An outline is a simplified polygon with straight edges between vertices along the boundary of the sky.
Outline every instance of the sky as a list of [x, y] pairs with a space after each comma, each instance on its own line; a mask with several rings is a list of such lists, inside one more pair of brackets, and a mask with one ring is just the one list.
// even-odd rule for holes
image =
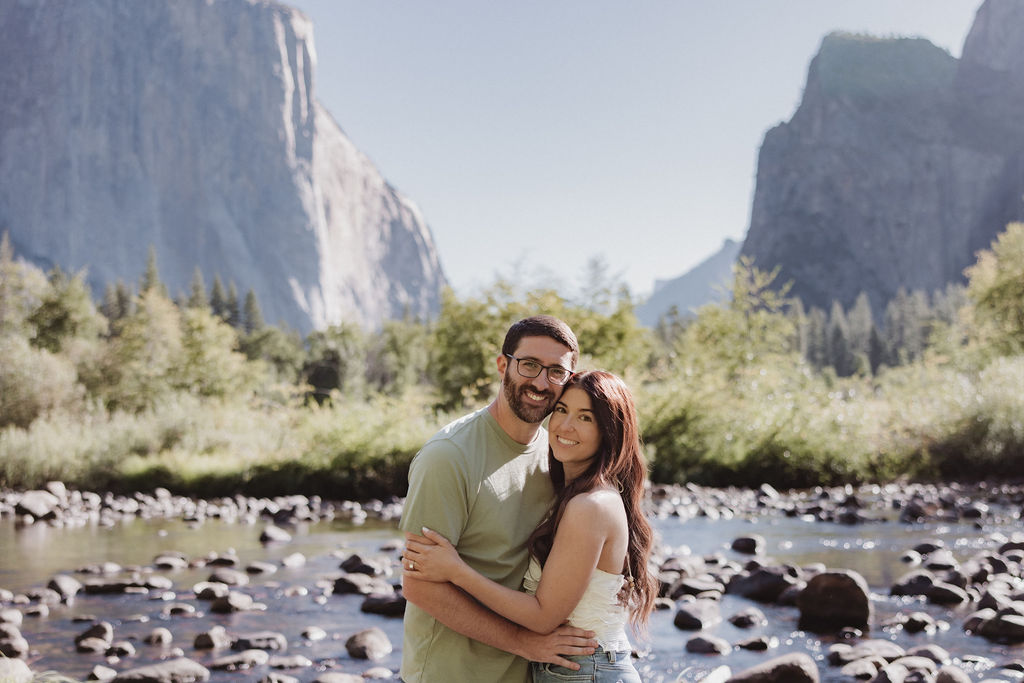
[[518, 0], [511, 2], [465, 0], [285, 0], [312, 18], [317, 55], [316, 94], [352, 140], [394, 187], [420, 207], [432, 231], [448, 280], [460, 295], [473, 296], [502, 276], [527, 287], [557, 286], [568, 296], [583, 295], [589, 266], [601, 264], [607, 283], [625, 283], [638, 299], [651, 292], [656, 280], [678, 277], [718, 250], [725, 239], [743, 240], [749, 221], [759, 146], [767, 129], [788, 120], [798, 106], [808, 67], [824, 36], [836, 30], [886, 37], [924, 37], [958, 57], [981, 0]]

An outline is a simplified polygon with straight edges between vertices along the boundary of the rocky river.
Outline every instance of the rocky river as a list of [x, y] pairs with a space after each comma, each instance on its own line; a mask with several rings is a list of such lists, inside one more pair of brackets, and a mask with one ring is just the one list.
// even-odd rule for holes
[[[54, 481], [43, 490], [0, 493], [0, 654], [0, 682], [52, 678], [128, 681], [316, 681], [324, 683], [397, 678], [401, 647], [400, 536], [395, 527], [402, 500], [344, 502], [305, 497], [192, 499], [160, 490], [125, 496], [73, 491]], [[653, 487], [648, 505], [660, 540], [656, 559], [663, 593], [646, 639], [636, 639], [637, 666], [646, 681], [780, 681], [850, 681], [959, 683], [1024, 681], [1024, 488], [1018, 485], [939, 486], [906, 484], [793, 491], [708, 489], [696, 486]]]

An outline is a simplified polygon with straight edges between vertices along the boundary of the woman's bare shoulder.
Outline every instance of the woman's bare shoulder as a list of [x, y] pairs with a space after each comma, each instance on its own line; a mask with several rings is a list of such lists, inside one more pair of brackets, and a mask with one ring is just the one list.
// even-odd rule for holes
[[621, 512], [623, 505], [620, 494], [614, 489], [610, 487], [597, 487], [589, 491], [578, 494], [569, 500], [565, 509], [565, 515], [579, 516], [584, 518], [597, 516], [602, 518], [614, 516]]

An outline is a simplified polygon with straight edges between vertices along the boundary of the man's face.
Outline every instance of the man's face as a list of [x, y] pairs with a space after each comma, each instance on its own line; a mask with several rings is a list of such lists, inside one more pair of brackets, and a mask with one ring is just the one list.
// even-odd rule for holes
[[[563, 391], [563, 386], [551, 383], [548, 378], [546, 370], [542, 370], [538, 376], [533, 378], [523, 377], [518, 371], [518, 362], [501, 355], [499, 359], [499, 368], [503, 373], [502, 387], [503, 395], [514, 415], [524, 422], [532, 424], [540, 423], [551, 411]], [[522, 337], [513, 355], [516, 359], [531, 360], [546, 366], [560, 366], [567, 369], [572, 369], [572, 353], [570, 349], [550, 337]]]

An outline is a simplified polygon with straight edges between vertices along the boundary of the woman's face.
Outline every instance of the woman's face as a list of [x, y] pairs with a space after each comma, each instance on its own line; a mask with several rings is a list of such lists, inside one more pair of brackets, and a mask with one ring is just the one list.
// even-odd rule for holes
[[601, 444], [601, 436], [592, 408], [590, 396], [580, 388], [567, 388], [557, 402], [551, 415], [548, 428], [549, 434], [549, 442], [554, 458], [563, 464], [566, 481], [571, 480], [586, 470]]

